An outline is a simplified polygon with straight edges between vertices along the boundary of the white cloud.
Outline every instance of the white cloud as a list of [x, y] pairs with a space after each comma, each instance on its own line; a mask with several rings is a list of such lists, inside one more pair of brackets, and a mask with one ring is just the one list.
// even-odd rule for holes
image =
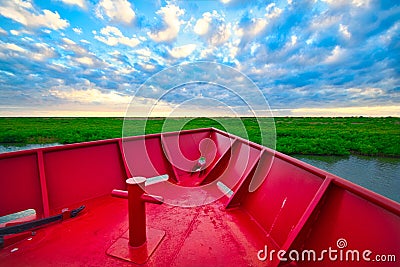
[[265, 17], [268, 19], [273, 19], [279, 17], [283, 11], [281, 8], [276, 7], [276, 4], [274, 3], [270, 3], [266, 8], [266, 12]]
[[135, 53], [142, 56], [146, 57], [150, 57], [151, 55], [151, 50], [147, 47], [144, 48], [135, 50]]
[[61, 39], [63, 43], [59, 46], [66, 51], [70, 51], [74, 53], [71, 55], [66, 56], [66, 59], [68, 59], [70, 64], [74, 66], [75, 65], [83, 65], [92, 67], [93, 66], [104, 66], [104, 62], [100, 60], [97, 56], [78, 44], [72, 40], [65, 37]]
[[69, 22], [66, 20], [61, 18], [58, 12], [53, 12], [49, 10], [44, 10], [40, 11], [35, 8], [30, 0], [25, 1], [17, 0], [12, 0], [10, 1], [3, 1], [0, 7], [0, 14], [3, 16], [13, 20], [24, 25], [25, 26], [35, 28], [40, 27], [44, 27], [49, 28], [55, 30], [64, 29], [69, 26]]
[[35, 43], [36, 42], [33, 38], [25, 36], [26, 37], [22, 37], [21, 40], [28, 43]]
[[367, 7], [369, 6], [371, 1], [369, 0], [353, 0], [352, 3], [354, 6], [359, 7]]
[[291, 38], [291, 45], [293, 46], [297, 43], [297, 39], [298, 39], [296, 35], [292, 35]]
[[260, 47], [260, 43], [254, 42], [253, 42], [250, 48], [250, 52], [252, 56], [253, 56], [256, 50]]
[[346, 54], [346, 50], [342, 48], [339, 46], [334, 46], [336, 47], [332, 50], [330, 55], [326, 57], [325, 62], [326, 63], [330, 64], [331, 63], [335, 63], [339, 62], [344, 59], [344, 58]]
[[176, 58], [184, 58], [190, 55], [195, 50], [196, 46], [195, 44], [186, 44], [188, 45], [183, 45], [178, 47], [174, 47], [172, 50], [168, 49], [169, 54], [173, 57]]
[[153, 40], [157, 42], [169, 42], [175, 40], [180, 30], [180, 26], [184, 23], [179, 18], [186, 12], [177, 6], [169, 3], [163, 7], [155, 13], [160, 16], [161, 16], [164, 24], [164, 29], [157, 32], [147, 32], [148, 36]]
[[100, 32], [101, 35], [96, 35], [95, 38], [96, 39], [110, 46], [115, 46], [119, 44], [122, 44], [130, 47], [134, 47], [138, 45], [140, 41], [135, 35], [131, 38], [124, 36], [121, 31], [117, 28], [112, 26], [105, 26], [107, 27], [101, 29]]
[[86, 4], [85, 0], [60, 0], [64, 3], [68, 5], [75, 5], [83, 9], [86, 9]]
[[313, 19], [311, 23], [311, 29], [315, 31], [328, 28], [334, 25], [337, 25], [343, 18], [340, 16], [333, 16], [326, 15], [322, 16], [318, 16]]
[[81, 64], [89, 66], [93, 66], [95, 62], [94, 61], [91, 57], [85, 56], [81, 57], [78, 57], [74, 58], [75, 61]]
[[265, 9], [266, 13], [265, 13], [264, 17], [258, 18], [252, 18], [248, 24], [244, 26], [240, 27], [237, 24], [235, 27], [235, 34], [240, 37], [251, 38], [253, 38], [262, 34], [270, 22], [280, 16], [283, 10], [277, 7], [276, 7], [275, 3], [270, 3]]
[[[118, 68], [120, 69], [114, 71], [115, 75], [126, 75], [131, 74], [136, 71], [133, 67], [129, 66], [125, 66], [121, 68]], [[129, 83], [125, 83], [126, 87], [128, 87], [129, 89], [133, 86]]]
[[24, 29], [18, 30], [13, 30], [15, 29], [11, 30], [10, 29], [10, 33], [15, 36], [24, 35], [31, 35], [34, 34], [30, 31], [28, 31]]
[[101, 0], [98, 4], [96, 10], [96, 15], [100, 18], [104, 19], [104, 15], [108, 17], [111, 21], [120, 22], [127, 24], [129, 24], [135, 19], [136, 15], [133, 9], [132, 8], [131, 3], [126, 0]]
[[[385, 106], [362, 106], [334, 108], [305, 108], [291, 109], [289, 113], [293, 116], [326, 116], [330, 117], [337, 116], [375, 116], [379, 117], [386, 116], [400, 116], [400, 106], [392, 106], [389, 105]], [[279, 113], [273, 112], [277, 115]]]
[[194, 28], [194, 32], [199, 35], [204, 35], [208, 33], [209, 32], [210, 24], [212, 20], [212, 18], [211, 13], [207, 12], [205, 12], [202, 16], [202, 18], [198, 19], [196, 23]]
[[63, 42], [69, 45], [75, 45], [76, 43], [70, 39], [66, 38], [61, 39], [63, 40]]
[[[49, 90], [50, 94], [59, 98], [64, 99], [70, 101], [84, 103], [91, 103], [114, 104], [127, 104], [131, 101], [131, 97], [129, 96], [122, 95], [117, 92], [112, 90], [108, 92], [103, 92], [96, 88], [89, 88], [85, 90], [70, 89], [60, 88], [55, 87], [55, 88]], [[88, 86], [93, 87], [90, 83]]]
[[77, 27], [76, 27], [72, 29], [74, 30], [73, 31], [79, 35], [82, 34], [82, 29]]
[[339, 31], [345, 38], [349, 39], [351, 37], [351, 33], [348, 30], [348, 26], [341, 24], [339, 24]]
[[331, 5], [342, 5], [347, 3], [350, 1], [344, 0], [322, 0], [322, 2], [325, 2]]
[[212, 55], [215, 49], [215, 47], [209, 47], [202, 49], [200, 52], [200, 58], [203, 59], [207, 58], [208, 56]]
[[154, 56], [154, 55], [152, 56], [153, 53], [152, 52], [148, 47], [144, 47], [146, 48], [137, 49], [133, 51], [136, 55], [137, 53], [137, 58], [141, 61], [145, 62], [149, 62]]
[[216, 46], [224, 43], [230, 39], [231, 33], [231, 25], [226, 23], [224, 17], [214, 10], [212, 13], [208, 12], [203, 13], [202, 18], [198, 19], [194, 27], [194, 32], [203, 38], [207, 40], [209, 44]]
[[146, 70], [151, 71], [155, 69], [155, 66], [153, 64], [141, 63], [139, 61], [139, 64], [142, 68]]
[[[385, 93], [385, 91], [380, 88], [376, 88], [368, 87], [369, 88], [359, 89], [359, 91], [356, 90], [352, 91], [359, 95], [366, 97], [374, 98], [379, 96], [380, 95], [384, 95]], [[355, 89], [357, 89], [356, 87]], [[350, 91], [349, 89], [348, 91]]]
[[321, 1], [325, 2], [334, 7], [339, 7], [351, 4], [352, 5], [355, 7], [369, 7], [370, 3], [370, 0], [351, 0], [353, 1], [345, 0], [323, 0]]
[[249, 33], [249, 35], [256, 36], [264, 30], [267, 25], [267, 23], [266, 19], [254, 19], [253, 21], [253, 25], [250, 30]]
[[15, 44], [11, 43], [1, 43], [0, 45], [0, 49], [6, 51], [8, 50], [16, 52], [25, 53], [27, 52], [27, 50]]
[[44, 62], [45, 61], [50, 58], [56, 57], [55, 56], [56, 54], [54, 48], [50, 47], [48, 44], [44, 43], [36, 43], [34, 46], [34, 51], [31, 52], [29, 57], [35, 60]]
[[40, 61], [44, 61], [55, 56], [55, 52], [53, 48], [48, 45], [44, 43], [35, 43], [31, 48], [30, 46], [30, 50], [17, 45], [13, 43], [0, 43], [0, 54], [2, 58], [11, 57], [16, 57], [16, 56], [28, 58], [31, 60]]
[[253, 18], [252, 20], [251, 18], [251, 23], [246, 27], [240, 28], [242, 27], [236, 27], [235, 30], [236, 35], [240, 37], [245, 36], [253, 37], [257, 36], [264, 30], [267, 25], [267, 20], [264, 18]]
[[[232, 59], [234, 59], [239, 51], [239, 50], [238, 46], [233, 43], [229, 42], [227, 46], [228, 46], [229, 56]], [[254, 50], [258, 48], [259, 47], [259, 43], [258, 46], [254, 48]], [[254, 53], [254, 51], [251, 52]]]
[[398, 34], [400, 31], [400, 21], [396, 23], [390, 28], [386, 31], [380, 34], [378, 38], [379, 42], [383, 45], [388, 46], [389, 44], [395, 40], [392, 39], [397, 38]]
[[0, 27], [0, 34], [3, 35], [8, 35], [7, 31]]
[[65, 50], [74, 52], [77, 55], [87, 55], [88, 53], [86, 49], [80, 46], [73, 41], [67, 38], [62, 38], [63, 43], [64, 43], [61, 47]]

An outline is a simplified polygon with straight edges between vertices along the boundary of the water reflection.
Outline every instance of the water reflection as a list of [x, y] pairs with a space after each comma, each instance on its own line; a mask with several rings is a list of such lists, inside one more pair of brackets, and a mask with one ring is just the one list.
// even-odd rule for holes
[[338, 157], [340, 156], [314, 156], [298, 155], [294, 157], [317, 167], [339, 176], [352, 182], [358, 184], [375, 192], [398, 202], [400, 202], [400, 158], [381, 158], [358, 156]]

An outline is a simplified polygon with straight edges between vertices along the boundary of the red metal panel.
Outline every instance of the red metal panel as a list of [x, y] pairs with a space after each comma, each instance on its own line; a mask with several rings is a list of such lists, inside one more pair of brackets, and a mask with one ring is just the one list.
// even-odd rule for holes
[[126, 175], [117, 142], [101, 144], [94, 143], [90, 146], [71, 146], [66, 149], [53, 150], [44, 153], [45, 169], [49, 198], [49, 204], [51, 209], [59, 209], [78, 202], [110, 193], [115, 188], [123, 188]]
[[[322, 250], [328, 250], [330, 246], [332, 249], [337, 251], [337, 259], [332, 261], [327, 253], [321, 262], [311, 261], [297, 262], [298, 266], [339, 266], [379, 266], [398, 266], [398, 261], [400, 257], [399, 247], [400, 243], [400, 217], [396, 214], [389, 211], [355, 194], [336, 185], [331, 185], [327, 192], [324, 204], [320, 206], [312, 221], [308, 223], [295, 243], [290, 250], [315, 250], [318, 258]], [[386, 262], [384, 263], [375, 261], [375, 255], [395, 255], [397, 262]], [[360, 261], [346, 260], [346, 254], [348, 250], [357, 250], [360, 254]], [[368, 263], [362, 259], [362, 254], [365, 250], [369, 250], [373, 253], [367, 256], [372, 260]], [[340, 238], [346, 240], [347, 245], [342, 248], [338, 247], [337, 243]], [[340, 251], [343, 251], [343, 260], [340, 260]], [[350, 260], [352, 256], [348, 254]]]
[[134, 138], [124, 141], [123, 142], [123, 148], [127, 162], [127, 164], [130, 169], [132, 176], [136, 176], [151, 177], [161, 175], [168, 174], [170, 178], [174, 179], [175, 177], [174, 173], [169, 165], [161, 145], [160, 139], [160, 135], [153, 135], [150, 137], [146, 137]]
[[295, 227], [321, 185], [324, 180], [316, 175], [315, 175], [280, 158], [275, 157], [271, 169], [262, 185], [254, 192], [248, 194], [243, 203], [243, 208], [247, 210], [258, 222], [264, 229], [269, 236], [281, 247], [294, 227]]
[[44, 217], [48, 217], [50, 214], [49, 202], [48, 197], [47, 183], [45, 173], [44, 167], [43, 150], [38, 150], [37, 153], [38, 162], [38, 166], [40, 182], [42, 199]]
[[[209, 152], [206, 155], [206, 162], [207, 162], [205, 170], [202, 172], [196, 172], [197, 179], [193, 182], [189, 181], [194, 179], [193, 177], [189, 177], [190, 180], [184, 185], [189, 186], [197, 186], [208, 183], [214, 180], [220, 176], [225, 169], [231, 157], [231, 148], [233, 143], [235, 139], [229, 138], [228, 136], [220, 134], [221, 133], [211, 132], [210, 139], [213, 143], [213, 149], [205, 149]], [[221, 170], [216, 172], [214, 170], [218, 164], [217, 169]], [[180, 177], [180, 181], [182, 182], [182, 177]], [[209, 176], [212, 171], [214, 173]]]
[[[196, 186], [202, 182], [203, 180], [219, 161], [222, 156], [228, 151], [233, 141], [228, 137], [218, 133], [206, 131], [200, 132], [185, 131], [183, 134], [171, 134], [163, 135], [161, 139], [162, 140], [163, 150], [169, 161], [179, 184], [185, 186]], [[205, 159], [204, 172], [192, 172], [198, 161], [202, 155]]]
[[232, 143], [228, 150], [223, 154], [222, 155], [220, 159], [216, 161], [213, 165], [213, 167], [202, 179], [200, 183], [202, 184], [206, 184], [210, 183], [222, 175], [226, 170], [231, 162], [233, 155], [238, 148], [240, 144], [238, 143], [240, 142], [235, 139], [231, 141], [233, 142]]
[[257, 184], [257, 188], [263, 183], [270, 168], [274, 155], [269, 153], [265, 150], [261, 150], [259, 158], [257, 162], [254, 166], [246, 179], [240, 182], [232, 197], [231, 197], [226, 205], [226, 208], [231, 208], [240, 205], [244, 198], [249, 192], [253, 192], [254, 190], [251, 191], [251, 184]]
[[211, 134], [211, 138], [214, 142], [216, 146], [216, 153], [214, 161], [211, 163], [209, 167], [207, 167], [206, 171], [203, 176], [203, 179], [206, 179], [207, 176], [219, 162], [224, 155], [229, 152], [230, 149], [234, 141], [234, 139], [216, 132], [212, 132]]
[[174, 147], [175, 149], [179, 149], [180, 150], [174, 152], [179, 152], [186, 158], [192, 160], [196, 160], [201, 156], [200, 151], [200, 143], [203, 139], [207, 138], [211, 138], [211, 134], [208, 130], [203, 132], [189, 133], [183, 133], [179, 134], [179, 147], [175, 146]]
[[217, 147], [217, 155], [221, 156], [227, 149], [228, 148], [232, 145], [233, 139], [226, 135], [224, 135], [218, 132], [213, 131], [211, 134], [211, 139], [213, 139]]
[[315, 214], [318, 209], [322, 204], [320, 203], [323, 203], [322, 199], [323, 199], [330, 185], [331, 185], [332, 179], [331, 177], [327, 177], [323, 182], [323, 183], [319, 189], [304, 213], [297, 224], [291, 232], [288, 237], [285, 243], [281, 248], [287, 251], [289, 250], [289, 249], [292, 245], [295, 239], [299, 236], [302, 229], [307, 227], [305, 227], [305, 226], [308, 221], [312, 220], [313, 214]]
[[4, 157], [0, 158], [0, 216], [2, 216], [13, 213], [32, 208], [35, 209], [38, 216], [42, 216], [43, 212], [42, 198], [39, 175], [37, 157], [36, 153], [32, 154], [33, 153], [25, 154], [19, 153], [18, 156], [10, 157]]
[[[190, 173], [198, 159], [199, 159], [201, 155], [200, 150], [200, 142], [204, 139], [210, 137], [210, 132], [206, 132], [184, 133], [176, 134], [172, 135], [172, 134], [162, 136], [162, 143], [164, 151], [167, 155], [169, 161], [177, 174], [177, 178], [179, 181], [179, 177], [184, 176]], [[213, 161], [213, 158], [208, 157], [206, 161], [207, 162]], [[209, 150], [214, 148], [211, 146], [205, 149]]]
[[254, 147], [248, 146], [247, 144], [243, 144], [243, 142], [238, 141], [236, 147], [232, 151], [232, 155], [226, 168], [220, 177], [212, 177], [213, 179], [217, 179], [221, 182], [228, 186], [231, 190], [235, 190], [238, 185], [240, 180], [246, 178], [254, 166], [260, 155], [260, 150]]
[[127, 164], [125, 155], [123, 151], [123, 147], [122, 140], [120, 137], [118, 140], [118, 146], [122, 161], [124, 166], [126, 177], [132, 177], [131, 172], [130, 174], [129, 168]]

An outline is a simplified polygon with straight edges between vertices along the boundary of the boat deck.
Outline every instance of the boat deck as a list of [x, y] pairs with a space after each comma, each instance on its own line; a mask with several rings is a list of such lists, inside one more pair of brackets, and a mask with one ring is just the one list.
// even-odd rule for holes
[[[222, 202], [218, 201], [208, 205], [191, 208], [176, 207], [165, 204], [160, 205], [146, 204], [147, 227], [165, 231], [165, 235], [147, 262], [143, 266], [187, 266], [189, 262], [191, 266], [252, 266], [260, 264], [256, 252], [263, 248], [268, 241], [265, 237], [265, 233], [250, 216], [242, 209], [225, 210]], [[126, 235], [128, 228], [127, 200], [109, 196], [105, 196], [85, 202], [86, 207], [83, 213], [74, 218], [37, 230], [36, 234], [0, 251], [0, 265], [5, 266], [67, 266], [132, 266], [132, 263], [107, 255], [106, 252], [119, 237]]]

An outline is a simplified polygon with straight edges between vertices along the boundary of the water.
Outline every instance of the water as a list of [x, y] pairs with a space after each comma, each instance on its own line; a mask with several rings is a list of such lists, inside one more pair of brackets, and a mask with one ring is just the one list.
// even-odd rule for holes
[[16, 151], [33, 149], [38, 148], [45, 147], [61, 145], [58, 143], [52, 143], [50, 144], [31, 144], [18, 146], [14, 145], [0, 145], [0, 153], [11, 152]]
[[400, 158], [381, 158], [358, 156], [338, 157], [340, 156], [314, 156], [296, 155], [294, 157], [319, 168], [341, 177], [391, 199], [400, 202]]

